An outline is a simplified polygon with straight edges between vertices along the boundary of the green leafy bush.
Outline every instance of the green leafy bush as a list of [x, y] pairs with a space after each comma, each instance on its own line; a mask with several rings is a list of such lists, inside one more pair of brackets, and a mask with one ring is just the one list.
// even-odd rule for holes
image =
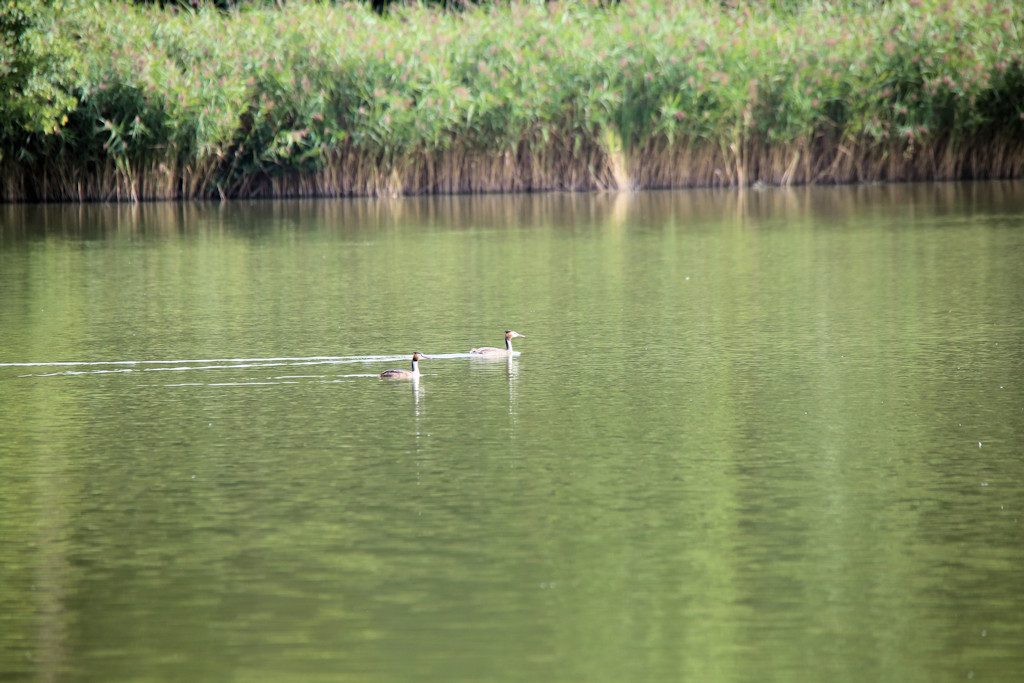
[[63, 3], [45, 3], [41, 0], [0, 0], [0, 137], [6, 144], [0, 151], [27, 150], [18, 144], [29, 134], [55, 135], [59, 133], [76, 101], [70, 92], [70, 75], [74, 66], [71, 38], [60, 31], [57, 22], [58, 13], [63, 9]]

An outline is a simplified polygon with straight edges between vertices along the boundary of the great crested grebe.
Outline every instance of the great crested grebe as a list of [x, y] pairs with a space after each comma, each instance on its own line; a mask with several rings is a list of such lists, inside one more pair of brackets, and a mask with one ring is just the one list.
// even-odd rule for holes
[[470, 353], [476, 355], [512, 355], [513, 351], [512, 344], [512, 339], [516, 337], [524, 337], [526, 336], [512, 330], [505, 330], [505, 348], [489, 347], [472, 348]]
[[429, 357], [418, 352], [413, 353], [411, 363], [411, 370], [395, 369], [389, 369], [379, 374], [380, 379], [417, 379], [420, 377], [419, 362], [422, 359], [429, 359]]

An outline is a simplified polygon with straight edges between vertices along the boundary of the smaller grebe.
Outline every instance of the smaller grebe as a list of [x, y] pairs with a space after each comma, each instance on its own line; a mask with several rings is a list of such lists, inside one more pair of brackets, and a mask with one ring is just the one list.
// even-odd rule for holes
[[429, 357], [418, 352], [413, 352], [411, 364], [411, 370], [395, 369], [389, 369], [379, 374], [380, 379], [417, 379], [421, 376], [418, 363], [422, 359], [429, 359]]
[[512, 355], [513, 351], [512, 344], [512, 338], [519, 337], [524, 337], [526, 336], [512, 330], [505, 330], [505, 348], [489, 347], [472, 348], [470, 353], [476, 355]]

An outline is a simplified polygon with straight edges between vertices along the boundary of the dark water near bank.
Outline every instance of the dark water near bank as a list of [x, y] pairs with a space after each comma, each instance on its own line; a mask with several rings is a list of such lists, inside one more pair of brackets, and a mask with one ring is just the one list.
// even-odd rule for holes
[[[1024, 185], [994, 183], [794, 190], [230, 204], [0, 208], [0, 680], [366, 681], [1021, 680], [1024, 665]], [[506, 325], [524, 333], [517, 359], [482, 362], [462, 355], [473, 345], [499, 345]], [[369, 375], [405, 364], [413, 349], [432, 355], [419, 383], [385, 383]]]

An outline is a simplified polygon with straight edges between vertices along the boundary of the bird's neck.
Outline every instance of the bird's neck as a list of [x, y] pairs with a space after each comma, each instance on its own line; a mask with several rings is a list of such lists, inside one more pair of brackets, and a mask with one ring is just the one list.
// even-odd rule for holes
[[506, 337], [505, 339], [505, 343], [506, 351], [510, 353], [512, 352], [512, 338], [510, 337]]
[[418, 375], [419, 373], [418, 362], [417, 360], [412, 360], [411, 365], [412, 371], [414, 375]]

